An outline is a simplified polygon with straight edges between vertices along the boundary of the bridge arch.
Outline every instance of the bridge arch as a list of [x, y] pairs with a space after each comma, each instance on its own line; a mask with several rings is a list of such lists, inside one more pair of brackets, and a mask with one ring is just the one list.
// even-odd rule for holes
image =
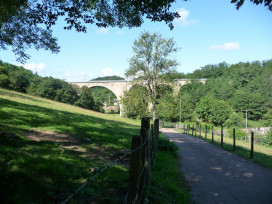
[[[118, 101], [120, 101], [122, 96], [123, 96], [125, 91], [129, 91], [129, 90], [132, 86], [131, 82], [130, 81], [120, 80], [108, 80], [104, 81], [99, 81], [81, 82], [71, 82], [71, 84], [74, 84], [79, 86], [80, 87], [86, 86], [89, 88], [97, 87], [101, 87], [106, 88], [113, 92], [117, 98]], [[121, 104], [119, 104], [120, 108], [120, 115], [122, 118], [123, 114], [123, 105]]]
[[114, 93], [116, 96], [118, 101], [119, 100], [120, 100], [126, 90], [127, 92], [131, 87], [132, 86], [130, 81], [120, 80], [108, 80], [106, 81], [99, 81], [81, 82], [71, 82], [71, 83], [79, 86], [80, 87], [87, 86], [88, 88], [99, 87], [103, 87], [108, 89]]
[[[106, 88], [113, 92], [116, 96], [118, 101], [120, 101], [121, 97], [123, 96], [125, 91], [130, 91], [128, 90], [132, 87], [132, 83], [131, 81], [121, 80], [106, 80], [104, 81], [99, 81], [79, 82], [71, 82], [69, 83], [77, 85], [80, 87], [86, 86], [90, 88], [99, 86], [102, 87]], [[186, 84], [191, 82], [191, 79], [176, 79], [174, 85], [174, 93], [178, 93], [180, 87]], [[123, 114], [123, 108], [121, 103], [120, 105], [120, 116], [124, 115]], [[200, 83], [205, 83], [207, 79], [194, 79], [196, 80], [202, 82]]]

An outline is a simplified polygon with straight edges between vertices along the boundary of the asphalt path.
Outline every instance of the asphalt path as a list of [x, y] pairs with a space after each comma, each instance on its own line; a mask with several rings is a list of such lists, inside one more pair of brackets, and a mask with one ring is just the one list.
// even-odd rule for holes
[[172, 129], [163, 128], [159, 130], [179, 147], [179, 155], [181, 162], [181, 169], [191, 190], [193, 202], [197, 204], [215, 204], [219, 203], [226, 204], [234, 204], [238, 203], [245, 204], [272, 204], [272, 171], [264, 167], [250, 161], [244, 159], [230, 152], [226, 151], [219, 147], [208, 143], [200, 139], [180, 133], [178, 133]]

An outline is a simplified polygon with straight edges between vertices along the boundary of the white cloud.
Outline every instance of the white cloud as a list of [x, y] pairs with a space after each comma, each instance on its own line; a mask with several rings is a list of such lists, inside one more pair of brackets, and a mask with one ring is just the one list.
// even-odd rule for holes
[[47, 64], [41, 63], [37, 64], [33, 63], [29, 63], [22, 65], [24, 68], [30, 70], [35, 73], [36, 72], [37, 72], [39, 73], [43, 71], [46, 65]]
[[210, 45], [210, 49], [215, 50], [220, 50], [227, 51], [240, 49], [240, 47], [239, 43], [235, 42], [231, 42], [227, 43], [222, 44], [224, 45], [215, 44], [211, 46]]
[[84, 82], [89, 80], [88, 76], [84, 71], [80, 71], [76, 70], [76, 71], [67, 70], [65, 74], [66, 80], [66, 81], [71, 82]]
[[109, 31], [109, 29], [104, 27], [100, 27], [102, 28], [98, 28], [96, 31], [97, 34], [107, 34]]
[[190, 20], [188, 19], [190, 12], [187, 10], [183, 8], [178, 9], [176, 10], [180, 16], [180, 17], [174, 20], [174, 22], [175, 22], [180, 25], [182, 26], [186, 26], [194, 24], [194, 23], [198, 21], [194, 20]]

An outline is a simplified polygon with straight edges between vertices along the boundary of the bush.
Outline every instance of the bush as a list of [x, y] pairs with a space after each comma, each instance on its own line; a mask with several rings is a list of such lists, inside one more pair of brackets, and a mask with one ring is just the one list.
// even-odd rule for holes
[[229, 127], [240, 127], [244, 125], [244, 121], [242, 113], [239, 114], [235, 112], [232, 112], [230, 115], [229, 119], [224, 123]]
[[269, 109], [267, 113], [265, 114], [263, 118], [264, 118], [265, 122], [264, 122], [266, 126], [272, 127], [272, 109]]
[[272, 130], [271, 128], [269, 132], [268, 130], [268, 132], [264, 138], [263, 137], [264, 141], [263, 139], [263, 144], [268, 146], [272, 146]]
[[[235, 133], [236, 139], [240, 139], [248, 135], [247, 134], [247, 133], [243, 131], [240, 129], [236, 128], [235, 131]], [[231, 138], [233, 138], [233, 130], [234, 129], [231, 128], [227, 129], [230, 137]]]

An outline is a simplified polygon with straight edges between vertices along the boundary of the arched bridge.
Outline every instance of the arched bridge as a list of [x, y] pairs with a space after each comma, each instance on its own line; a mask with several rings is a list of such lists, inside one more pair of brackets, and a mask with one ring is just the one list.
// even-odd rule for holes
[[[69, 83], [77, 85], [80, 87], [86, 86], [90, 88], [93, 87], [103, 87], [108, 89], [113, 92], [116, 96], [118, 101], [120, 101], [121, 98], [124, 94], [124, 92], [129, 90], [132, 86], [132, 81], [120, 80], [106, 80], [104, 81], [99, 81], [79, 82], [71, 82]], [[175, 80], [174, 91], [174, 92], [178, 92], [179, 88], [184, 85], [188, 83], [192, 80], [188, 79], [177, 79], [179, 80]], [[207, 82], [206, 81], [206, 79], [196, 79], [199, 81], [203, 83]], [[120, 104], [120, 115], [121, 117], [123, 113], [122, 110], [122, 104]]]

